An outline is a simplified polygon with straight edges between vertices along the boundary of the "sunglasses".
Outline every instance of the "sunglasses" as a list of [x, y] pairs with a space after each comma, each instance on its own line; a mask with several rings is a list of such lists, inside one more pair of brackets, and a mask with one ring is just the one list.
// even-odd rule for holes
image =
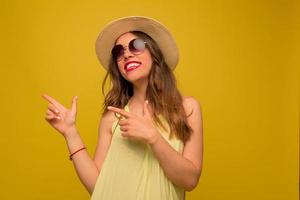
[[[128, 49], [132, 54], [137, 55], [142, 54], [146, 47], [146, 42], [143, 40], [139, 38], [134, 38], [136, 39], [131, 40], [128, 45]], [[115, 45], [112, 50], [112, 54], [113, 58], [117, 61], [119, 61], [124, 57], [125, 47], [124, 47], [121, 45]]]

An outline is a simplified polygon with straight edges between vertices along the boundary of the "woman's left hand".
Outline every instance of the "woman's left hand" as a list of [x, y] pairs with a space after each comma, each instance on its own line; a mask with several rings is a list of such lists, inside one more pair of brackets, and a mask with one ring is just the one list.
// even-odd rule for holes
[[123, 109], [118, 108], [110, 106], [108, 106], [108, 109], [112, 111], [121, 115], [122, 117], [119, 122], [120, 128], [122, 136], [136, 140], [142, 141], [151, 144], [155, 142], [159, 133], [153, 123], [152, 117], [148, 109], [148, 102], [147, 99], [144, 103], [143, 114], [143, 116], [139, 116], [135, 114], [128, 112]]

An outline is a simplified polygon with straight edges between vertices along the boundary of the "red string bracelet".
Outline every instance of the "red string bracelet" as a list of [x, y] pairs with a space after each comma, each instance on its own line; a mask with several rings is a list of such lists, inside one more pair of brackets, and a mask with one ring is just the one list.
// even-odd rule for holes
[[70, 160], [72, 160], [72, 156], [78, 152], [84, 149], [86, 149], [86, 147], [83, 147], [79, 149], [72, 153], [69, 157]]

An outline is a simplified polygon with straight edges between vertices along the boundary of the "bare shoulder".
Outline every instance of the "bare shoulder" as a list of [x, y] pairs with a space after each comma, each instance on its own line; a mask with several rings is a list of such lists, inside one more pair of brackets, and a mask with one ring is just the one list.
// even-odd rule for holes
[[111, 129], [113, 124], [117, 118], [115, 117], [117, 116], [115, 116], [113, 111], [109, 111], [105, 113], [104, 113], [101, 118], [100, 120], [99, 129], [99, 134], [100, 132], [111, 133]]
[[102, 121], [106, 121], [106, 122], [115, 120], [116, 118], [114, 114], [114, 112], [109, 110], [110, 111], [108, 111], [102, 115]]
[[195, 98], [191, 96], [184, 96], [182, 97], [183, 99], [183, 106], [185, 110], [187, 115], [189, 116], [190, 115], [197, 114], [201, 114], [201, 106], [198, 100]]

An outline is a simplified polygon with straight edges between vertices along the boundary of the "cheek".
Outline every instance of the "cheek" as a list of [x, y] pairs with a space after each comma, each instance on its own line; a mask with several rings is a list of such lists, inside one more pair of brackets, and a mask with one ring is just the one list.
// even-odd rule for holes
[[152, 62], [148, 61], [150, 62], [144, 63], [144, 68], [146, 71], [150, 71], [152, 67]]
[[153, 61], [151, 56], [150, 53], [146, 53], [148, 54], [145, 54], [144, 59], [145, 62], [144, 63], [147, 70], [150, 71], [152, 66]]
[[118, 70], [120, 74], [125, 80], [129, 81], [126, 74], [125, 69], [123, 68], [121, 63], [117, 63]]
[[119, 72], [123, 75], [125, 74], [125, 69], [123, 68], [121, 63], [117, 63], [118, 68]]

